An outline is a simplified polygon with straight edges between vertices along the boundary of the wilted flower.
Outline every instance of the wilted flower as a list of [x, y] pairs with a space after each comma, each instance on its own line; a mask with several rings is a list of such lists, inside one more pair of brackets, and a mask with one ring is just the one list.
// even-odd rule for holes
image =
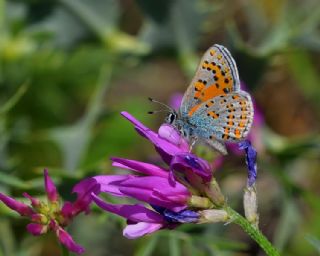
[[258, 226], [259, 219], [258, 210], [257, 199], [257, 195], [256, 191], [255, 186], [249, 186], [245, 188], [244, 193], [243, 201], [244, 205], [245, 215], [248, 221], [252, 223], [256, 226]]
[[249, 140], [246, 140], [238, 144], [240, 149], [245, 151], [246, 155], [246, 162], [248, 169], [248, 178], [247, 182], [249, 187], [253, 186], [256, 180], [257, 176], [257, 153], [253, 146], [251, 144]]
[[61, 206], [58, 192], [55, 185], [48, 174], [48, 172], [45, 168], [44, 173], [44, 184], [47, 197], [47, 202], [44, 202], [25, 193], [22, 195], [31, 201], [31, 206], [18, 201], [16, 199], [0, 193], [0, 200], [7, 206], [21, 215], [22, 216], [27, 217], [32, 221], [27, 226], [27, 231], [33, 235], [36, 236], [44, 234], [51, 230], [56, 234], [61, 244], [62, 244], [70, 251], [80, 254], [84, 252], [84, 249], [73, 240], [70, 234], [67, 233], [64, 228], [69, 224], [75, 216], [84, 211], [87, 211], [91, 197], [90, 192], [95, 191], [93, 187], [89, 187], [83, 188], [83, 194], [78, 194], [78, 198], [74, 203], [66, 202]]

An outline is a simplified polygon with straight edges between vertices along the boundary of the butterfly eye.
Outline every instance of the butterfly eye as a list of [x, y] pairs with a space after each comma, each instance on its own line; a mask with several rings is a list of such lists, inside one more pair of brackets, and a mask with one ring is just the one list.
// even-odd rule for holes
[[175, 121], [176, 117], [177, 116], [173, 113], [170, 113], [167, 117], [167, 121], [170, 125], [171, 124]]

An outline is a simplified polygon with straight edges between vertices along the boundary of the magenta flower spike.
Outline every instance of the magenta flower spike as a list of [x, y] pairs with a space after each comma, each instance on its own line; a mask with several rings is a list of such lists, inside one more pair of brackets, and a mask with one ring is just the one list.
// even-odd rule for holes
[[94, 187], [87, 187], [78, 198], [74, 203], [69, 202], [65, 202], [62, 207], [60, 207], [59, 196], [55, 185], [49, 175], [47, 169], [44, 170], [44, 185], [47, 197], [47, 203], [31, 196], [27, 193], [23, 193], [23, 196], [30, 200], [31, 206], [18, 201], [16, 199], [0, 193], [0, 200], [7, 206], [21, 215], [30, 219], [31, 223], [27, 224], [27, 231], [36, 237], [51, 231], [55, 232], [60, 243], [66, 247], [70, 251], [79, 254], [83, 253], [84, 249], [74, 241], [64, 228], [70, 223], [75, 216], [84, 211], [87, 211], [89, 203], [92, 201], [90, 193], [94, 191]]
[[48, 174], [48, 170], [46, 168], [44, 171], [44, 183], [45, 189], [47, 196], [48, 200], [53, 203], [53, 202], [57, 202], [59, 197], [56, 187], [52, 180]]
[[113, 158], [113, 165], [125, 169], [132, 169], [136, 172], [147, 176], [141, 176], [129, 174], [117, 175], [102, 175], [89, 178], [81, 181], [74, 187], [73, 191], [77, 193], [79, 199], [89, 192], [87, 191], [92, 191], [91, 198], [102, 209], [120, 216], [127, 219], [128, 225], [123, 232], [125, 237], [132, 239], [151, 233], [163, 228], [171, 228], [176, 226], [180, 223], [171, 223], [164, 215], [141, 204], [136, 204], [132, 205], [126, 204], [111, 204], [98, 197], [97, 194], [104, 193], [117, 197], [135, 198], [146, 204], [154, 204], [166, 208], [168, 212], [183, 212], [191, 195], [187, 188], [181, 184], [177, 183], [173, 186], [169, 183], [168, 176], [168, 171], [154, 165], [137, 161], [119, 158]]
[[[92, 200], [102, 209], [127, 219], [128, 224], [123, 233], [128, 239], [136, 238], [166, 228], [172, 229], [184, 223], [196, 223], [200, 221], [200, 211], [205, 208], [212, 207], [213, 205], [208, 197], [212, 198], [220, 191], [216, 190], [209, 195], [208, 190], [210, 188], [213, 177], [210, 164], [206, 161], [189, 152], [189, 146], [185, 139], [170, 125], [164, 124], [160, 127], [158, 133], [154, 132], [127, 113], [123, 111], [122, 115], [134, 124], [135, 128], [139, 134], [148, 139], [153, 145], [168, 167], [167, 168], [154, 165], [154, 164], [116, 157], [111, 158], [113, 166], [122, 169], [133, 171], [133, 174], [107, 175], [102, 175], [96, 176], [83, 180], [75, 186], [73, 191], [77, 193], [80, 199], [83, 194], [87, 195], [89, 190], [92, 189]], [[139, 204], [112, 204], [99, 197], [99, 193], [104, 193], [114, 197], [131, 198], [139, 201]]]

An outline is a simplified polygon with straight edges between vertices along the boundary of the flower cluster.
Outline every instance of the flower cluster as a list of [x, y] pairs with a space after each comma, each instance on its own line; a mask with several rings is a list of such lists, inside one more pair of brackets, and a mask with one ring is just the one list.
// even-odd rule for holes
[[84, 252], [84, 249], [74, 241], [69, 233], [64, 228], [69, 225], [73, 218], [82, 212], [87, 212], [91, 198], [90, 192], [91, 193], [96, 190], [92, 187], [81, 188], [82, 193], [74, 203], [66, 201], [61, 207], [58, 193], [55, 185], [48, 174], [48, 172], [45, 168], [44, 173], [44, 185], [47, 196], [47, 201], [45, 202], [33, 197], [27, 193], [23, 193], [23, 196], [30, 200], [30, 206], [4, 194], [0, 193], [0, 201], [1, 201], [10, 208], [18, 213], [22, 216], [29, 218], [31, 222], [27, 226], [27, 231], [33, 235], [38, 236], [46, 233], [50, 231], [54, 231], [59, 241], [70, 251], [80, 254]]
[[[128, 113], [124, 112], [121, 114], [131, 122], [138, 133], [149, 140], [153, 145], [167, 166], [166, 168], [139, 161], [120, 158], [112, 158], [113, 166], [135, 172], [135, 174], [109, 175], [102, 175], [93, 177], [83, 181], [76, 185], [75, 190], [80, 191], [77, 187], [84, 188], [88, 183], [92, 187], [99, 186], [98, 193], [92, 193], [93, 201], [100, 207], [105, 210], [123, 217], [127, 219], [128, 224], [122, 233], [128, 238], [136, 238], [156, 231], [160, 229], [167, 228], [172, 229], [183, 223], [200, 223], [209, 222], [228, 221], [228, 215], [223, 208], [225, 202], [222, 194], [212, 174], [211, 165], [206, 161], [189, 152], [189, 145], [171, 125], [163, 124], [157, 133], [145, 126]], [[101, 197], [100, 193], [105, 193], [115, 197], [134, 198], [144, 204], [113, 204], [106, 201]]]

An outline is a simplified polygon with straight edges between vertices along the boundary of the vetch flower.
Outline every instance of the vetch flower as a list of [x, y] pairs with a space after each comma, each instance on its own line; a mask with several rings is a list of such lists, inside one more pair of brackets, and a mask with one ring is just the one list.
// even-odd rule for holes
[[[185, 223], [198, 223], [218, 221], [226, 221], [225, 212], [222, 208], [223, 214], [201, 214], [203, 210], [210, 210], [217, 206], [222, 207], [224, 204], [224, 198], [213, 176], [210, 164], [206, 161], [189, 152], [189, 145], [175, 129], [171, 125], [165, 124], [160, 127], [158, 133], [154, 132], [145, 126], [128, 113], [124, 112], [121, 114], [134, 125], [139, 134], [148, 139], [155, 147], [168, 167], [162, 167], [149, 163], [139, 161], [121, 158], [111, 158], [113, 166], [135, 172], [131, 174], [109, 175], [101, 175], [89, 178], [76, 185], [74, 189], [80, 195], [82, 194], [81, 189], [87, 187], [98, 188], [92, 194], [93, 201], [101, 208], [107, 211], [118, 215], [126, 219], [128, 224], [123, 233], [128, 239], [136, 238], [166, 228], [171, 229], [176, 227]], [[101, 197], [100, 193], [104, 193], [116, 197], [131, 198], [139, 201], [139, 204], [111, 204]], [[210, 215], [210, 219], [205, 217]]]
[[0, 193], [0, 200], [7, 206], [21, 215], [29, 218], [31, 222], [27, 226], [27, 231], [35, 236], [41, 235], [51, 231], [55, 232], [58, 239], [69, 251], [79, 254], [83, 253], [84, 249], [74, 241], [69, 233], [64, 229], [72, 220], [75, 216], [82, 212], [87, 211], [89, 203], [91, 202], [91, 197], [90, 193], [95, 190], [93, 186], [81, 189], [82, 194], [77, 191], [73, 191], [78, 193], [78, 198], [74, 203], [66, 201], [61, 208], [60, 203], [60, 199], [55, 185], [49, 175], [46, 169], [44, 171], [44, 184], [47, 197], [47, 203], [31, 196], [27, 192], [22, 195], [30, 200], [31, 206], [18, 201], [16, 199]]
[[[124, 236], [130, 239], [136, 238], [156, 231], [163, 228], [173, 228], [181, 223], [188, 222], [196, 222], [198, 214], [194, 213], [193, 218], [188, 219], [184, 216], [191, 194], [185, 186], [177, 182], [174, 185], [170, 184], [168, 177], [168, 171], [161, 170], [161, 168], [150, 164], [136, 161], [118, 158], [113, 159], [115, 166], [122, 166], [126, 169], [133, 169], [138, 172], [149, 176], [141, 176], [129, 174], [119, 175], [106, 175], [96, 176], [89, 179], [90, 181], [100, 185], [99, 192], [103, 192], [118, 197], [129, 197], [137, 199], [155, 207], [153, 208], [140, 204], [112, 204], [105, 201], [93, 193], [92, 196], [95, 203], [100, 207], [105, 210], [126, 218], [129, 223], [123, 232]], [[84, 186], [80, 183], [76, 186]], [[175, 214], [173, 218], [170, 213]], [[163, 212], [165, 208], [166, 216]], [[87, 180], [82, 182], [88, 182]], [[181, 222], [183, 218], [184, 222]]]
[[174, 179], [173, 176], [185, 185], [190, 185], [198, 190], [202, 194], [209, 196], [212, 201], [217, 205], [224, 205], [224, 198], [220, 191], [218, 185], [212, 175], [212, 166], [206, 161], [189, 152], [190, 147], [187, 142], [174, 127], [168, 124], [164, 124], [160, 126], [158, 133], [153, 131], [134, 118], [133, 116], [126, 112], [120, 113], [133, 124], [138, 133], [149, 140], [155, 147], [164, 161], [170, 166], [170, 173], [169, 177], [172, 183]]

